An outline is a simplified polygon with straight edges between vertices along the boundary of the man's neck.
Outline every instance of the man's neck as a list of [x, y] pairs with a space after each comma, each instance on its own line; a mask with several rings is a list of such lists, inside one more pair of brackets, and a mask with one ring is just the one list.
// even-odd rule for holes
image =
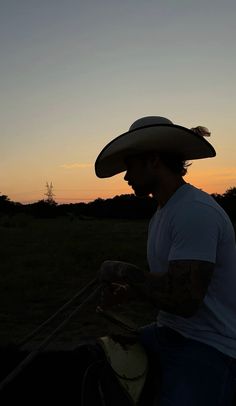
[[182, 185], [186, 184], [186, 183], [182, 177], [181, 178], [177, 177], [179, 178], [171, 179], [166, 179], [165, 182], [159, 184], [157, 190], [152, 194], [154, 199], [156, 199], [158, 203], [158, 207], [161, 208], [164, 206], [171, 197]]

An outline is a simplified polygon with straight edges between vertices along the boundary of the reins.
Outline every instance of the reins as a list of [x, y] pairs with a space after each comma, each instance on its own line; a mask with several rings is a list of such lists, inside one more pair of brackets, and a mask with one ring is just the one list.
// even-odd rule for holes
[[[78, 305], [76, 307], [54, 330], [41, 341], [37, 348], [32, 351], [0, 382], [0, 391], [4, 390], [4, 387], [13, 381], [35, 358], [41, 351], [45, 349], [58, 332], [59, 333], [72, 318], [87, 304], [96, 297], [100, 290], [102, 285], [97, 282], [99, 281], [95, 278], [84, 287], [80, 290], [69, 300], [63, 305], [51, 316], [31, 332], [23, 339], [18, 343], [17, 348], [21, 351], [26, 345], [33, 338], [46, 326], [51, 322], [61, 313], [71, 305], [75, 300], [80, 298], [84, 295], [86, 295], [85, 299]], [[131, 326], [125, 321], [121, 319], [116, 317], [112, 312], [105, 311], [98, 306], [97, 312], [111, 322], [115, 324], [128, 332], [133, 335], [137, 334], [136, 328]]]
[[49, 324], [52, 321], [63, 311], [68, 308], [70, 304], [71, 304], [77, 299], [87, 292], [90, 289], [97, 284], [97, 279], [95, 278], [84, 287], [78, 292], [68, 301], [62, 306], [51, 316], [36, 328], [18, 343], [18, 347], [22, 348], [38, 333], [42, 330], [42, 328]]
[[25, 367], [29, 365], [40, 352], [47, 347], [47, 346], [54, 337], [71, 319], [74, 316], [83, 308], [83, 306], [90, 302], [98, 293], [100, 291], [101, 285], [97, 285], [97, 279], [94, 279], [89, 283], [77, 293], [67, 302], [62, 306], [50, 317], [34, 330], [29, 334], [18, 344], [18, 348], [21, 349], [38, 333], [50, 322], [55, 319], [57, 315], [67, 308], [70, 304], [83, 295], [90, 289], [93, 287], [95, 288], [88, 295], [58, 326], [44, 339], [41, 342], [36, 349], [32, 351], [0, 382], [0, 392], [7, 385], [11, 382], [23, 371]]

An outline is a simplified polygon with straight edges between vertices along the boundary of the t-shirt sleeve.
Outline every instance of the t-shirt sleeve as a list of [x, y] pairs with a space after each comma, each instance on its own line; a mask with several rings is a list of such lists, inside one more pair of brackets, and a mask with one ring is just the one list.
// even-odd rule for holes
[[191, 204], [183, 205], [173, 217], [171, 224], [171, 248], [169, 252], [168, 261], [175, 260], [200, 260], [215, 263], [216, 259], [217, 247], [220, 236], [220, 222], [219, 215], [215, 209], [209, 206], [196, 202], [192, 202]]

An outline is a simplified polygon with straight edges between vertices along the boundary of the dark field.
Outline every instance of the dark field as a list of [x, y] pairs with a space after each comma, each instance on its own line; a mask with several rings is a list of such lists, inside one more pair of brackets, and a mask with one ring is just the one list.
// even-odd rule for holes
[[[95, 277], [101, 263], [107, 259], [121, 260], [134, 263], [146, 269], [146, 242], [148, 221], [75, 219], [64, 218], [54, 219], [34, 219], [21, 214], [12, 218], [0, 217], [0, 234], [1, 238], [0, 251], [1, 260], [0, 275], [0, 321], [1, 325], [0, 336], [0, 346], [18, 343], [30, 332], [55, 312], [77, 292]], [[97, 299], [80, 310], [53, 340], [48, 348], [69, 348], [75, 346], [81, 337], [88, 336], [98, 336], [117, 331], [117, 327], [107, 321], [100, 315], [96, 314]], [[122, 306], [119, 310], [119, 315], [127, 317], [138, 325], [151, 321], [155, 316], [155, 309], [147, 304], [132, 303], [132, 306]], [[41, 335], [32, 342], [29, 347], [34, 346], [62, 321], [64, 317], [60, 315], [55, 321], [50, 328], [43, 331]], [[79, 302], [77, 301], [69, 311], [71, 312]]]

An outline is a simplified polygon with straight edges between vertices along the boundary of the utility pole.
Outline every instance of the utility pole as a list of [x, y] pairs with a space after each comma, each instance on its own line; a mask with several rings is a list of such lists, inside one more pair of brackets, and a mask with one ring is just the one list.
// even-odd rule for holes
[[55, 196], [53, 192], [53, 185], [51, 181], [50, 185], [47, 181], [46, 184], [46, 190], [47, 190], [45, 194], [47, 197], [46, 202], [50, 204], [55, 204], [54, 196]]

